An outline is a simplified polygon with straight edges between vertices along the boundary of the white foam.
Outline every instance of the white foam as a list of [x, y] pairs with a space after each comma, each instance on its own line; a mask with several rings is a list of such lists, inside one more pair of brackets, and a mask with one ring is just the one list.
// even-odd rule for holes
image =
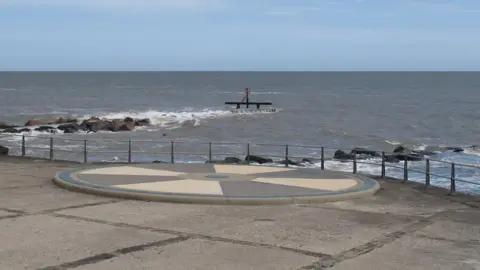
[[[159, 126], [169, 129], [178, 128], [184, 126], [193, 126], [195, 127], [200, 125], [203, 119], [212, 119], [226, 117], [230, 117], [235, 115], [250, 114], [255, 114], [274, 113], [275, 111], [266, 109], [258, 111], [241, 111], [239, 112], [232, 109], [200, 109], [186, 108], [182, 110], [169, 112], [165, 111], [148, 110], [146, 111], [128, 111], [112, 113], [108, 113], [100, 115], [95, 115], [100, 118], [113, 119], [122, 119], [126, 117], [130, 117], [138, 119], [143, 119], [147, 118], [150, 119], [152, 125]], [[87, 119], [91, 117], [90, 115], [86, 115], [79, 119]]]

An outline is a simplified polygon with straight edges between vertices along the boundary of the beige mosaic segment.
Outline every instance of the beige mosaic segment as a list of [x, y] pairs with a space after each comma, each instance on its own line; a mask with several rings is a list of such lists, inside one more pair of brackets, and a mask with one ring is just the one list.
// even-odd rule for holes
[[357, 181], [352, 179], [315, 179], [293, 178], [257, 178], [250, 181], [272, 184], [291, 186], [297, 187], [326, 190], [333, 191], [347, 189], [353, 187], [357, 185]]
[[215, 181], [207, 181], [193, 180], [188, 179], [184, 180], [156, 182], [122, 185], [116, 185], [112, 187], [128, 189], [147, 191], [162, 192], [174, 193], [199, 194], [223, 195], [222, 189], [219, 183]]
[[296, 169], [288, 168], [271, 167], [257, 166], [252, 166], [230, 165], [214, 165], [215, 171], [218, 173], [245, 174], [244, 175], [246, 174], [269, 173], [275, 172], [292, 171]]
[[176, 172], [164, 170], [159, 170], [142, 168], [130, 166], [120, 166], [116, 167], [110, 167], [87, 170], [79, 172], [79, 174], [91, 174], [114, 175], [130, 175], [151, 176], [177, 176], [185, 173], [180, 172]]

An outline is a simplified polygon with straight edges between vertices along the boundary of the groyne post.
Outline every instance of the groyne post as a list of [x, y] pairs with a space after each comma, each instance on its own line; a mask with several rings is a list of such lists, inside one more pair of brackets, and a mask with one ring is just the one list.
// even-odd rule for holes
[[25, 135], [22, 135], [22, 157], [25, 157], [26, 153], [25, 139]]
[[174, 141], [171, 141], [171, 147], [170, 151], [171, 157], [171, 164], [174, 164]]
[[406, 182], [408, 179], [408, 161], [406, 157], [405, 156], [404, 165], [404, 177], [403, 182]]
[[87, 140], [84, 140], [84, 152], [83, 150], [84, 158], [84, 163], [86, 164], [88, 160], [87, 145]]
[[451, 181], [450, 186], [450, 195], [451, 195], [456, 192], [455, 174], [455, 163], [452, 162], [451, 165], [451, 172], [450, 183]]
[[285, 167], [288, 167], [289, 159], [288, 160], [289, 152], [289, 147], [287, 143], [285, 146]]
[[356, 152], [354, 149], [353, 154], [353, 174], [356, 174], [357, 172], [357, 159]]
[[209, 142], [209, 148], [208, 157], [210, 163], [212, 160], [212, 144], [213, 143]]
[[324, 170], [325, 169], [324, 165], [325, 161], [324, 154], [324, 148], [322, 145], [321, 150], [321, 170]]
[[430, 161], [427, 157], [426, 162], [425, 175], [426, 179], [425, 183], [425, 187], [429, 187], [430, 185]]
[[129, 140], [128, 143], [128, 163], [130, 164], [132, 161], [132, 149], [131, 140]]
[[54, 157], [54, 151], [53, 146], [54, 148], [53, 143], [53, 137], [50, 137], [50, 161], [53, 161]]
[[382, 151], [382, 155], [381, 168], [381, 178], [385, 178], [386, 173], [385, 170], [385, 153], [386, 152]]

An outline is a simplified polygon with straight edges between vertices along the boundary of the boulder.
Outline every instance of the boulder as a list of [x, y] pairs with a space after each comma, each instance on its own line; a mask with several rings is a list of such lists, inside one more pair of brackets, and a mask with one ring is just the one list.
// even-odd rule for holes
[[393, 155], [399, 160], [416, 161], [420, 161], [424, 159], [423, 155], [421, 155], [416, 153], [413, 153], [409, 154], [397, 154]]
[[33, 119], [29, 120], [23, 125], [26, 126], [34, 126], [41, 125], [42, 123], [41, 121]]
[[134, 119], [130, 117], [127, 117], [123, 120], [124, 122], [135, 123], [135, 120]]
[[306, 163], [311, 164], [315, 163], [313, 161], [307, 158], [303, 158], [301, 161], [301, 163]]
[[149, 126], [151, 124], [150, 119], [147, 118], [143, 119], [135, 120], [135, 126]]
[[90, 132], [97, 132], [105, 129], [106, 124], [107, 123], [101, 120], [96, 120], [92, 121], [86, 120], [80, 125], [85, 127], [84, 130], [86, 130]]
[[238, 164], [242, 162], [242, 160], [236, 157], [226, 157], [224, 160], [225, 163], [228, 164]]
[[7, 128], [2, 131], [2, 133], [20, 133], [20, 131], [15, 128], [11, 127], [9, 128]]
[[0, 155], [8, 155], [9, 151], [9, 148], [5, 147], [0, 145]]
[[260, 164], [269, 163], [273, 163], [273, 160], [268, 158], [265, 158], [253, 155], [248, 155], [245, 157], [245, 161], [251, 162], [255, 162]]
[[408, 149], [405, 147], [401, 145], [399, 146], [397, 146], [393, 151], [393, 153], [403, 153], [409, 150], [410, 149]]
[[118, 128], [118, 131], [133, 131], [135, 128], [134, 123], [132, 122], [126, 122]]
[[65, 133], [73, 133], [78, 132], [78, 128], [79, 129], [77, 124], [63, 124], [58, 126], [57, 129], [63, 131]]
[[54, 127], [48, 126], [41, 126], [39, 127], [34, 129], [35, 131], [44, 132], [56, 133], [57, 131], [58, 130]]
[[459, 152], [463, 152], [464, 150], [463, 148], [459, 147], [446, 147], [447, 150], [450, 150], [457, 153]]
[[151, 163], [160, 163], [164, 164], [168, 163], [168, 162], [157, 160], [155, 160]]
[[14, 128], [16, 126], [12, 125], [11, 125], [7, 123], [0, 121], [0, 129]]
[[296, 166], [305, 166], [299, 162], [296, 162], [288, 159], [286, 160], [282, 160], [276, 163], [281, 164], [285, 165], [286, 164]]
[[385, 155], [385, 162], [392, 163], [398, 163], [399, 161], [399, 159], [394, 155]]
[[355, 155], [352, 153], [347, 154], [347, 153], [342, 150], [337, 150], [334, 154], [334, 159], [345, 160], [349, 159], [353, 159]]
[[364, 155], [375, 157], [381, 157], [381, 155], [380, 153], [376, 151], [370, 150], [363, 148], [354, 148], [351, 152], [351, 154]]

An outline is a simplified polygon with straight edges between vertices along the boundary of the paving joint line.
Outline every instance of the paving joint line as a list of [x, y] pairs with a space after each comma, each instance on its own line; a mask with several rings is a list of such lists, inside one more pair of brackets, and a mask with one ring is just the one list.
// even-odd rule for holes
[[73, 261], [54, 266], [49, 266], [41, 268], [38, 268], [38, 270], [62, 270], [66, 269], [75, 268], [91, 264], [95, 264], [100, 262], [121, 256], [127, 254], [145, 250], [154, 247], [160, 247], [185, 241], [191, 238], [187, 236], [179, 236], [163, 240], [157, 241], [144, 244], [136, 245], [131, 246], [118, 249], [111, 252], [103, 253], [98, 254]]
[[78, 205], [69, 206], [65, 207], [52, 209], [48, 209], [43, 211], [33, 213], [31, 213], [35, 215], [42, 214], [46, 214], [61, 211], [75, 209], [83, 208], [87, 207], [98, 206], [102, 205], [113, 204], [123, 201], [124, 200], [120, 200], [116, 199], [114, 200], [112, 200], [100, 202], [90, 203]]
[[421, 234], [419, 235], [415, 234], [417, 235], [412, 235], [415, 237], [432, 240], [449, 242], [454, 243], [463, 243], [473, 245], [480, 245], [480, 240], [458, 240], [446, 238], [445, 237], [431, 236]]
[[435, 221], [429, 218], [424, 220], [418, 221], [408, 225], [401, 230], [390, 233], [385, 234], [373, 240], [361, 245], [337, 254], [336, 255], [332, 255], [330, 259], [322, 260], [316, 262], [312, 264], [300, 268], [297, 270], [321, 270], [330, 268], [344, 261], [352, 259], [368, 253], [375, 250], [380, 248], [397, 240], [408, 234], [410, 234], [425, 227], [434, 223]]
[[278, 249], [297, 253], [322, 259], [330, 259], [331, 255], [322, 253], [299, 249], [292, 248], [269, 244], [226, 238], [206, 235], [195, 233], [184, 232], [165, 229], [159, 229], [151, 227], [142, 226], [131, 224], [126, 223], [114, 222], [104, 220], [89, 218], [78, 216], [61, 214], [57, 213], [50, 213], [52, 216], [97, 223], [118, 227], [127, 228], [131, 228], [141, 230], [145, 230], [151, 232], [161, 233], [200, 239], [218, 242], [230, 243], [235, 244], [247, 246], [261, 247], [271, 249]]
[[411, 214], [410, 215], [406, 214], [397, 214], [390, 212], [383, 212], [367, 211], [363, 210], [353, 209], [338, 208], [330, 206], [315, 205], [315, 204], [310, 205], [302, 204], [298, 204], [300, 205], [295, 205], [295, 206], [303, 208], [312, 208], [321, 209], [332, 210], [342, 212], [353, 213], [351, 212], [362, 213], [366, 213], [373, 214], [384, 215], [401, 218], [406, 218], [416, 220], [421, 220], [433, 216], [435, 213], [434, 214], [426, 212], [425, 213]]
[[0, 192], [2, 190], [8, 190], [24, 188], [25, 188], [42, 187], [50, 184], [46, 183], [44, 184], [35, 185], [19, 186], [15, 186], [0, 188]]

